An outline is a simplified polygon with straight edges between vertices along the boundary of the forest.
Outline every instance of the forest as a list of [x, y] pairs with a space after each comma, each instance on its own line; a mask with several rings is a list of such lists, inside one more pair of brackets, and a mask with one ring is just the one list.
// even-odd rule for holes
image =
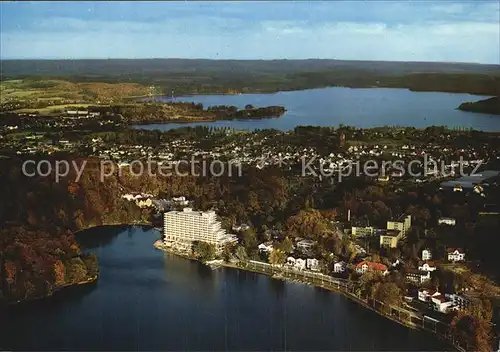
[[82, 84], [86, 82], [127, 83], [153, 84], [159, 87], [165, 95], [171, 96], [172, 90], [175, 95], [195, 94], [269, 92], [338, 86], [365, 88], [373, 87], [404, 88], [419, 91], [435, 91], [467, 93], [485, 95], [500, 95], [500, 67], [496, 65], [486, 65], [459, 63], [350, 61], [334, 60], [232, 60], [146, 59], [130, 60], [3, 60], [0, 70], [4, 80], [25, 79], [62, 79]]
[[475, 102], [468, 102], [462, 103], [459, 107], [460, 110], [480, 113], [495, 114], [500, 115], [500, 97], [493, 97], [488, 99], [482, 100]]

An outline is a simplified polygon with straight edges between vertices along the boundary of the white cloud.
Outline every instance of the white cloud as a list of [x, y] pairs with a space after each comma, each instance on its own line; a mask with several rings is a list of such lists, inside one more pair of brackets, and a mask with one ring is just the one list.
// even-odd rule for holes
[[384, 23], [362, 23], [350, 21], [310, 23], [306, 21], [250, 21], [199, 16], [189, 18], [172, 19], [162, 22], [105, 21], [92, 20], [88, 21], [66, 18], [51, 18], [35, 23], [37, 30], [32, 32], [20, 31], [3, 31], [0, 46], [2, 58], [37, 57], [47, 58], [56, 57], [75, 58], [122, 57], [138, 58], [163, 57], [260, 59], [285, 58], [326, 58], [368, 60], [429, 61], [458, 61], [500, 64], [500, 32], [497, 24], [485, 22], [428, 22], [392, 25]]

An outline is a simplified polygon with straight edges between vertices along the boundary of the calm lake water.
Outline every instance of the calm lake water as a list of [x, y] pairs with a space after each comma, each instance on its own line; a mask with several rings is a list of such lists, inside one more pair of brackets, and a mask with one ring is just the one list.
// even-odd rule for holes
[[[156, 124], [136, 126], [145, 129], [156, 129], [165, 130], [190, 125], [204, 125], [249, 130], [271, 128], [282, 130], [290, 130], [299, 125], [336, 126], [343, 124], [366, 128], [388, 125], [413, 126], [419, 128], [435, 125], [443, 125], [453, 127], [464, 127], [487, 131], [500, 131], [500, 116], [466, 112], [455, 109], [463, 102], [482, 100], [488, 97], [462, 94], [435, 92], [414, 92], [404, 89], [390, 89], [380, 88], [354, 89], [339, 87], [326, 88], [264, 94], [220, 95], [200, 95], [175, 98], [175, 101], [185, 101], [201, 103], [206, 107], [213, 105], [233, 105], [242, 108], [249, 103], [257, 107], [280, 105], [286, 108], [287, 112], [279, 118], [252, 120], [219, 121], [208, 123]], [[170, 101], [170, 98], [165, 97], [158, 100]]]
[[301, 284], [287, 283], [264, 276], [233, 269], [221, 269], [214, 271], [199, 263], [170, 255], [155, 249], [152, 244], [158, 236], [157, 232], [136, 227], [128, 228], [97, 228], [79, 234], [81, 243], [95, 252], [100, 260], [101, 275], [96, 285], [72, 289], [47, 300], [12, 308], [5, 312], [1, 312], [0, 349], [33, 350], [355, 350], [446, 350], [446, 345], [427, 334], [405, 328], [361, 307], [339, 294]]

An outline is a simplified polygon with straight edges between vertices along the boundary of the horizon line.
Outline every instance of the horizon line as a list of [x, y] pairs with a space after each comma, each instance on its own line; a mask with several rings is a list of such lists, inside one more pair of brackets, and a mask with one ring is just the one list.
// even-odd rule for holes
[[352, 59], [321, 58], [288, 59], [288, 58], [260, 59], [232, 59], [202, 58], [191, 58], [173, 57], [163, 58], [159, 57], [149, 58], [145, 57], [129, 58], [115, 57], [117, 58], [0, 58], [0, 61], [92, 61], [125, 60], [171, 60], [200, 61], [202, 60], [207, 61], [314, 61], [312, 60], [321, 61], [319, 60], [328, 61], [339, 61], [362, 62], [376, 62], [399, 63], [414, 63], [459, 64], [483, 65], [492, 66], [500, 66], [500, 63], [486, 63], [466, 61], [415, 61], [393, 60], [374, 60]]

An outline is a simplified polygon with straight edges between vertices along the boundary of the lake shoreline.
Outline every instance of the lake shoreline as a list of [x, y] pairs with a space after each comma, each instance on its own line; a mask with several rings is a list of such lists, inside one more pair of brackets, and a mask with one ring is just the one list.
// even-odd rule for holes
[[[59, 294], [75, 287], [97, 283], [99, 276], [99, 274], [93, 275], [75, 283], [65, 284], [55, 288], [54, 290], [48, 294], [43, 295], [34, 297], [26, 298], [19, 300], [8, 300], [0, 301], [0, 306], [15, 306], [40, 301], [51, 298]], [[118, 223], [114, 224], [93, 225], [74, 231], [72, 231], [73, 235], [77, 235], [80, 233], [90, 230], [100, 228], [110, 228], [115, 227], [120, 228], [124, 228], [137, 226], [145, 228], [154, 229], [153, 225], [150, 223]]]
[[[297, 126], [327, 126], [352, 125], [358, 128], [370, 128], [399, 125], [424, 129], [431, 126], [449, 126], [449, 128], [472, 129], [489, 132], [498, 130], [496, 123], [488, 114], [479, 115], [456, 109], [459, 105], [467, 101], [490, 97], [488, 96], [473, 96], [469, 94], [419, 91], [393, 88], [350, 88], [336, 86], [332, 87], [287, 91], [280, 91], [276, 93], [252, 93], [239, 95], [199, 94], [179, 97], [174, 99], [174, 103], [199, 104], [205, 106], [235, 106], [241, 109], [246, 105], [259, 106], [282, 106], [287, 109], [279, 118], [237, 119], [180, 116], [176, 119], [161, 121], [149, 119], [133, 124], [132, 128], [164, 131], [192, 126], [227, 127], [237, 130], [273, 129], [283, 131], [291, 131]], [[156, 101], [172, 102], [171, 97], [158, 97]]]
[[26, 304], [37, 302], [52, 298], [61, 294], [65, 292], [69, 289], [73, 289], [82, 286], [87, 286], [98, 283], [99, 274], [93, 275], [88, 277], [83, 280], [73, 283], [63, 285], [56, 288], [50, 293], [45, 295], [27, 298], [21, 300], [11, 301], [0, 301], [0, 307], [11, 307], [20, 306]]
[[[308, 280], [294, 279], [289, 278], [284, 275], [271, 274], [265, 271], [254, 268], [249, 268], [248, 265], [244, 266], [239, 266], [238, 264], [227, 262], [220, 260], [209, 262], [203, 262], [185, 253], [178, 252], [164, 246], [161, 240], [156, 240], [153, 245], [155, 248], [164, 252], [203, 264], [211, 267], [214, 266], [212, 270], [216, 270], [220, 267], [244, 271], [266, 276], [272, 279], [284, 281], [290, 283], [299, 283], [327, 290], [331, 292], [338, 293], [350, 300], [371, 311], [389, 320], [412, 330], [423, 331], [431, 334], [435, 337], [447, 343], [457, 351], [462, 351], [459, 347], [452, 344], [442, 336], [427, 329], [425, 329], [413, 323], [397, 319], [394, 317], [370, 306], [369, 303], [364, 301], [348, 292], [332, 286], [318, 284]], [[279, 271], [280, 267], [275, 267], [273, 270]]]

